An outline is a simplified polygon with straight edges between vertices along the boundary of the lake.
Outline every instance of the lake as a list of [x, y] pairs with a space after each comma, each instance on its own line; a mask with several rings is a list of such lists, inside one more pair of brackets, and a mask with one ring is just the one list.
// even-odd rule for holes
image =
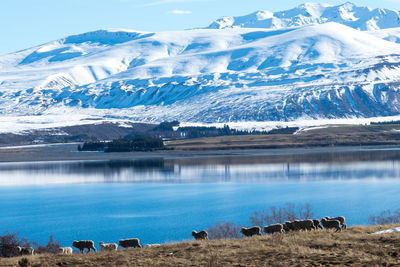
[[246, 226], [250, 225], [249, 217], [252, 213], [272, 206], [281, 207], [288, 203], [303, 205], [309, 202], [316, 217], [345, 215], [349, 225], [367, 224], [370, 215], [376, 215], [387, 209], [395, 210], [400, 207], [400, 148], [361, 148], [289, 150], [284, 153], [278, 150], [256, 155], [249, 154], [214, 156], [139, 159], [131, 160], [76, 160], [52, 162], [34, 162], [0, 163], [0, 231], [19, 232], [20, 236], [45, 244], [51, 234], [65, 246], [70, 246], [73, 240], [86, 239], [94, 240], [97, 246], [100, 241], [115, 242], [123, 238], [138, 237], [142, 243], [161, 243], [193, 239], [190, 231], [203, 229], [219, 221], [229, 221]]

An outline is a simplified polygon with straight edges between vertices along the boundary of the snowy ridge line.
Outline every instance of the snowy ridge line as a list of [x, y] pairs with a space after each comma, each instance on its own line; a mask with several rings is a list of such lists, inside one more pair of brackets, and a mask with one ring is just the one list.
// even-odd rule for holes
[[375, 30], [400, 27], [400, 12], [393, 10], [378, 8], [374, 9], [366, 7], [359, 7], [350, 2], [335, 6], [322, 3], [306, 3], [292, 9], [278, 12], [262, 11], [257, 11], [248, 15], [235, 17], [227, 16], [219, 19], [210, 24], [207, 28], [213, 29], [236, 28], [256, 28], [279, 29], [302, 26], [315, 23], [318, 24], [330, 22], [335, 22], [360, 30]]

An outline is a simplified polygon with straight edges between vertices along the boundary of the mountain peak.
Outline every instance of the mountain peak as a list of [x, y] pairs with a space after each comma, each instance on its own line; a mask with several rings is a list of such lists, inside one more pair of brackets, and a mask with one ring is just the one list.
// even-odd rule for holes
[[[306, 16], [315, 17], [320, 17], [326, 8], [331, 7], [331, 5], [323, 3], [307, 2], [297, 7], [297, 9], [303, 10], [307, 13], [305, 13]], [[296, 10], [295, 8], [294, 10]]]
[[258, 20], [261, 20], [271, 18], [273, 15], [273, 13], [269, 11], [266, 11], [260, 10], [256, 12], [255, 13], [255, 14]]
[[348, 2], [345, 3], [341, 5], [343, 7], [348, 9], [352, 9], [357, 6], [353, 3], [348, 1]]
[[332, 5], [324, 3], [310, 2], [306, 2], [306, 3], [300, 5], [296, 8], [302, 9], [315, 8], [324, 8], [331, 7]]

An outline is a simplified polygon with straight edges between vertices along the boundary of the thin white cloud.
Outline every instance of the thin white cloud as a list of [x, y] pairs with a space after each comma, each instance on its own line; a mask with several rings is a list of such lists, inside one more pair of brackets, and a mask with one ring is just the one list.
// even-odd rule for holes
[[188, 10], [184, 10], [174, 9], [176, 10], [172, 10], [168, 12], [169, 14], [180, 15], [187, 15], [192, 14], [192, 11]]

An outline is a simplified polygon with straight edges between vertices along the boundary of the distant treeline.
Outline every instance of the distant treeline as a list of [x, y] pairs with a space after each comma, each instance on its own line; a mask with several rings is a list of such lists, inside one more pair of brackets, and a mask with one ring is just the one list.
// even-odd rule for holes
[[209, 137], [240, 135], [258, 135], [281, 134], [293, 134], [300, 128], [296, 127], [291, 127], [279, 128], [268, 131], [262, 131], [254, 130], [250, 131], [233, 129], [226, 125], [222, 128], [201, 126], [195, 126], [179, 127], [180, 123], [177, 121], [172, 121], [170, 122], [163, 122], [146, 132], [146, 135], [139, 135], [135, 132], [132, 133], [118, 139], [111, 141], [90, 141], [78, 146], [78, 151], [93, 151], [116, 152], [147, 151], [159, 150], [164, 149], [163, 140]]
[[[244, 135], [254, 133], [252, 132], [244, 131], [233, 129], [232, 129], [227, 125], [226, 124], [223, 128], [211, 127], [198, 127], [194, 126], [188, 127], [179, 127], [178, 130], [181, 134], [182, 137], [187, 138], [211, 137], [221, 136], [238, 135]], [[266, 132], [259, 132], [256, 134], [266, 134]]]
[[[116, 123], [106, 122], [102, 123], [79, 125], [57, 128], [52, 131], [42, 130], [35, 130], [28, 134], [21, 135], [10, 133], [6, 133], [0, 134], [0, 145], [5, 145], [16, 144], [20, 145], [28, 143], [34, 144], [47, 143], [94, 142], [99, 142], [105, 140], [125, 139], [132, 140], [138, 136], [146, 136], [168, 140], [187, 138], [212, 137], [231, 135], [257, 135], [280, 134], [292, 134], [299, 129], [296, 127], [291, 127], [279, 128], [268, 131], [266, 130], [241, 130], [233, 129], [226, 125], [222, 128], [202, 126], [196, 127], [195, 126], [185, 127], [181, 126], [179, 121], [165, 121], [158, 124], [152, 123], [146, 123], [128, 122], [123, 125]], [[99, 145], [100, 149], [104, 145]], [[64, 134], [59, 134], [61, 132]]]
[[[221, 128], [218, 128], [214, 126], [206, 127], [208, 126], [189, 126], [181, 127], [179, 121], [172, 121], [170, 122], [166, 121], [160, 123], [151, 130], [147, 131], [145, 135], [155, 138], [172, 139], [192, 138], [211, 137], [225, 136], [240, 135], [257, 135], [280, 134], [292, 134], [296, 132], [300, 128], [296, 127], [292, 127], [278, 128], [268, 131], [250, 130], [252, 131], [232, 129], [227, 125]], [[131, 133], [133, 134], [125, 135], [124, 139], [132, 140], [136, 138], [136, 133]]]
[[385, 125], [400, 124], [400, 121], [398, 120], [396, 121], [392, 121], [376, 122], [372, 122], [369, 124], [374, 125]]
[[151, 151], [164, 149], [164, 144], [162, 138], [155, 138], [148, 136], [142, 136], [132, 139], [134, 140], [122, 139], [117, 139], [112, 141], [96, 142], [86, 142], [82, 145], [77, 146], [79, 151], [93, 151], [116, 152], [121, 152], [144, 151]]
[[153, 129], [153, 133], [155, 133], [162, 137], [169, 138], [189, 138], [212, 137], [222, 136], [241, 135], [256, 135], [279, 134], [292, 134], [298, 130], [298, 127], [293, 127], [279, 128], [268, 131], [264, 131], [252, 130], [252, 131], [232, 129], [228, 125], [224, 125], [221, 129], [213, 126], [209, 127], [203, 126], [193, 126], [179, 127], [180, 123], [177, 121], [173, 121], [171, 122], [163, 122], [161, 123]]

